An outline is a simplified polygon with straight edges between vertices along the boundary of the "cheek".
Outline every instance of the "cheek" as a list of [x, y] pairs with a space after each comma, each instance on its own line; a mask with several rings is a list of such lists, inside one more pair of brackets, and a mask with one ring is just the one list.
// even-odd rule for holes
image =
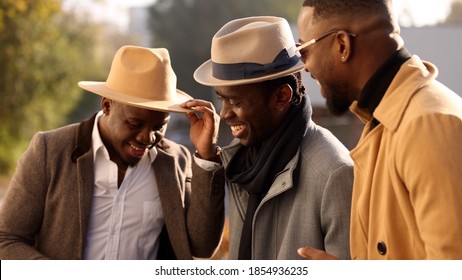
[[316, 71], [312, 73], [322, 88], [323, 87], [329, 87], [333, 84], [336, 84], [337, 82], [341, 77], [337, 71], [336, 71], [335, 67], [327, 62], [325, 63], [319, 64], [315, 69], [317, 70]]
[[222, 119], [225, 118], [229, 120], [236, 121], [246, 122], [246, 123], [254, 117], [252, 117], [253, 115], [252, 108], [247, 107], [249, 106], [236, 107], [228, 106], [225, 112], [220, 112], [220, 116]]
[[305, 67], [307, 67], [309, 71], [314, 76], [318, 79], [321, 79], [327, 75], [333, 75], [331, 74], [335, 72], [335, 64], [333, 64], [333, 62], [329, 52], [324, 50], [320, 50], [313, 53], [312, 53], [310, 57], [306, 62]]
[[317, 77], [318, 76], [326, 70], [327, 66], [327, 61], [322, 61], [315, 59], [311, 59], [308, 63], [308, 68], [313, 75]]
[[134, 132], [126, 128], [118, 127], [120, 128], [114, 128], [112, 132], [113, 137], [114, 141], [118, 145], [122, 146], [129, 141], [136, 139], [136, 132]]
[[268, 111], [264, 110], [262, 110], [257, 114], [250, 116], [249, 117], [249, 125], [251, 132], [254, 136], [254, 137], [261, 138], [265, 138], [270, 131], [272, 130], [273, 124], [274, 123], [272, 114], [268, 113]]
[[110, 119], [107, 126], [113, 139], [120, 139], [122, 134], [125, 133], [126, 133], [127, 129], [119, 120], [116, 120], [112, 118], [113, 119]]

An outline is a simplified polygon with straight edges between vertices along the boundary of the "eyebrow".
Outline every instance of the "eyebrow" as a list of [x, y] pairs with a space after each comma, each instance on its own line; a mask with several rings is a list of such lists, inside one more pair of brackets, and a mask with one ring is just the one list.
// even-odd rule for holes
[[229, 99], [235, 98], [234, 97], [233, 95], [226, 95], [221, 93], [217, 91], [215, 91], [216, 95], [217, 95], [222, 98]]
[[[127, 115], [126, 120], [136, 122], [145, 122], [145, 120], [141, 119], [136, 116], [128, 116]], [[161, 124], [160, 122], [159, 125], [165, 125], [169, 123], [170, 119], [170, 115], [166, 116], [163, 120]]]
[[228, 91], [227, 94], [224, 94], [216, 90], [215, 91], [216, 95], [217, 95], [222, 98], [229, 99], [236, 99], [243, 98], [243, 96], [236, 93], [232, 90]]

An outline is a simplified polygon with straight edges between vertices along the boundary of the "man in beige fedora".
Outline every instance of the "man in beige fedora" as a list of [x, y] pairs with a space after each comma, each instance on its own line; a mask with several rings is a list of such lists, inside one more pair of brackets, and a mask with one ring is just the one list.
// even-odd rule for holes
[[[102, 96], [101, 105], [102, 110], [88, 120], [53, 130], [36, 134], [19, 162], [0, 211], [0, 259], [186, 259], [210, 257], [219, 243], [223, 224], [223, 207], [212, 207], [216, 201], [222, 199], [222, 193], [211, 191], [223, 185], [223, 174], [212, 169], [206, 170], [197, 165], [186, 148], [163, 137], [169, 120], [169, 112], [187, 112], [177, 105], [192, 98], [188, 95], [176, 89], [176, 77], [171, 67], [167, 49], [153, 49], [130, 46], [123, 46], [116, 53], [106, 82], [79, 82], [80, 87]], [[194, 139], [198, 156], [206, 160], [216, 155], [211, 153], [215, 144], [219, 118], [212, 109], [196, 106], [195, 111], [202, 113], [203, 119], [193, 129], [207, 126], [210, 133]], [[206, 220], [202, 213], [208, 213]]]
[[[300, 71], [304, 65], [299, 59], [289, 24], [285, 19], [277, 17], [250, 17], [233, 20], [224, 25], [213, 37], [211, 48], [211, 58], [195, 71], [194, 77], [199, 83], [213, 87], [222, 105], [220, 117], [229, 125], [235, 140], [220, 152], [225, 171], [226, 184], [229, 191], [230, 246], [229, 255], [231, 259], [300, 259], [296, 249], [308, 245], [334, 253], [349, 260], [349, 231], [351, 191], [353, 178], [352, 162], [345, 147], [328, 131], [311, 121], [311, 106], [302, 83]], [[196, 100], [184, 103], [184, 107], [205, 106], [203, 102]]]

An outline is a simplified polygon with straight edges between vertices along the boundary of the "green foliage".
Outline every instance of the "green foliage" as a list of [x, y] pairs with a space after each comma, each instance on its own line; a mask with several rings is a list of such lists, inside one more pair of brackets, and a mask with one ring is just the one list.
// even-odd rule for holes
[[210, 89], [197, 84], [193, 78], [193, 72], [199, 65], [210, 58], [210, 46], [213, 35], [227, 22], [233, 19], [249, 16], [267, 15], [283, 17], [294, 23], [302, 4], [301, 0], [222, 0], [218, 1], [202, 0], [157, 0], [154, 5], [150, 7], [150, 28], [154, 36], [153, 46], [167, 48], [170, 53], [173, 67], [178, 77], [178, 87], [186, 91], [194, 97], [206, 99], [210, 99]]
[[60, 1], [54, 0], [3, 0], [0, 4], [0, 71], [0, 173], [6, 173], [12, 170], [18, 157], [24, 150], [31, 137], [36, 131], [53, 128], [66, 122], [66, 116], [80, 98], [82, 92], [77, 86], [77, 81], [87, 75], [91, 75], [92, 71], [97, 68], [94, 62], [92, 50], [87, 46], [94, 41], [94, 33], [87, 24], [77, 21], [73, 14], [66, 14], [61, 10]]

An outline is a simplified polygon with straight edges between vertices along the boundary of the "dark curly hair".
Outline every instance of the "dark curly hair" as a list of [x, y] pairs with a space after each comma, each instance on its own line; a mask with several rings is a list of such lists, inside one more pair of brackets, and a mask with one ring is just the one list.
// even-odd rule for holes
[[302, 97], [306, 95], [306, 91], [303, 84], [301, 71], [285, 76], [271, 80], [269, 80], [258, 83], [258, 86], [262, 88], [264, 93], [267, 94], [267, 98], [274, 90], [285, 84], [289, 84], [293, 91], [291, 102], [292, 104], [297, 105], [301, 103]]

